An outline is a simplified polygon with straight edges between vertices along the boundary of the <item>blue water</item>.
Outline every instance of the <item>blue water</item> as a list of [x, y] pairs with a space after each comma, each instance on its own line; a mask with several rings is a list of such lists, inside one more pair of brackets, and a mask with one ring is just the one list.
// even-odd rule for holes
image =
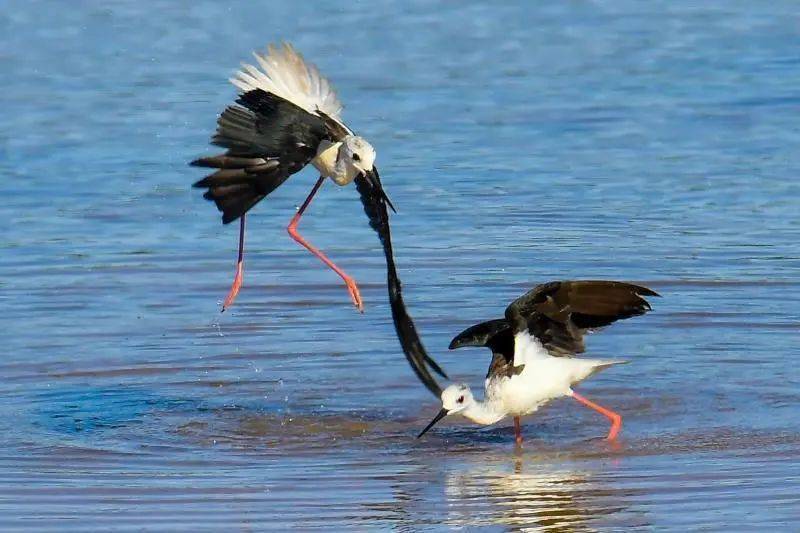
[[[209, 530], [303, 527], [378, 529], [539, 528], [552, 530], [746, 528], [793, 529], [800, 518], [800, 374], [795, 363], [800, 355], [800, 183], [800, 13], [795, 2], [700, 4], [693, 2], [565, 2], [505, 4], [401, 2], [234, 2], [77, 4], [10, 1], [0, 11], [0, 171], [3, 185], [0, 287], [4, 347], [0, 375], [0, 529]], [[565, 399], [524, 421], [525, 449], [515, 453], [509, 423], [485, 429], [454, 419], [418, 442], [414, 437], [439, 407], [406, 366], [391, 324], [380, 243], [368, 227], [354, 188], [326, 184], [301, 223], [301, 232], [359, 281], [368, 312], [356, 314], [338, 278], [290, 240], [283, 229], [317, 176], [308, 170], [294, 177], [251, 212], [244, 289], [230, 313], [218, 314], [233, 273], [236, 234], [190, 184], [203, 175], [186, 162], [208, 153], [216, 116], [236, 93], [226, 80], [253, 49], [286, 38], [332, 78], [346, 107], [345, 120], [376, 147], [383, 182], [399, 212], [391, 222], [407, 302], [427, 347], [453, 377], [480, 387], [489, 359], [484, 350], [446, 352], [450, 338], [470, 323], [498, 316], [510, 300], [540, 281], [570, 278], [609, 278], [641, 282], [662, 293], [652, 312], [589, 338], [589, 353], [632, 361], [590, 379], [580, 392], [622, 413], [625, 422], [618, 446], [603, 443], [607, 421]]]

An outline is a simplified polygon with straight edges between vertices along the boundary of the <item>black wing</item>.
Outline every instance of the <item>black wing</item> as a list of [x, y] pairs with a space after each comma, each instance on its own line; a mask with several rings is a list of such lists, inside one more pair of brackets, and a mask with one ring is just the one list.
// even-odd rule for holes
[[327, 129], [333, 140], [339, 141], [348, 135], [353, 135], [353, 132], [345, 125], [321, 111], [318, 108], [316, 112], [322, 119]]
[[606, 326], [618, 320], [640, 315], [650, 310], [650, 305], [642, 296], [659, 296], [653, 291], [645, 287], [614, 281], [562, 281], [539, 285], [510, 304], [506, 311], [506, 318], [487, 321], [472, 326], [459, 334], [451, 341], [450, 350], [468, 346], [484, 346], [491, 349], [493, 356], [487, 375], [504, 375], [509, 377], [520, 372], [525, 365], [514, 367], [514, 333], [526, 329], [541, 342], [552, 356], [570, 356], [585, 351], [584, 333], [588, 330]]
[[487, 321], [477, 324], [468, 328], [453, 338], [449, 346], [451, 350], [467, 346], [485, 346], [490, 347], [495, 346], [499, 349], [502, 349], [502, 343], [511, 331], [511, 324], [504, 318]]
[[643, 296], [660, 296], [649, 288], [622, 282], [586, 280], [582, 281], [558, 281], [539, 285], [510, 304], [506, 310], [506, 318], [514, 332], [527, 330], [538, 339], [553, 356], [568, 356], [583, 352], [585, 348], [584, 333], [588, 330], [607, 326], [616, 321], [644, 314], [652, 308]]
[[525, 365], [514, 367], [514, 335], [510, 323], [505, 319], [497, 319], [477, 324], [468, 328], [453, 338], [449, 346], [450, 350], [468, 346], [486, 346], [492, 351], [492, 358], [487, 377], [494, 375], [502, 375], [510, 377], [521, 372]]
[[325, 139], [331, 140], [335, 136], [328, 127], [324, 118], [310, 113], [290, 102], [260, 89], [256, 89], [241, 95], [233, 106], [227, 107], [218, 120], [217, 132], [212, 139], [213, 144], [227, 149], [227, 153], [193, 161], [191, 165], [218, 169], [216, 172], [195, 183], [194, 187], [209, 189], [204, 195], [207, 200], [212, 200], [223, 214], [223, 223], [228, 223], [240, 217], [262, 199], [277, 188], [291, 175], [305, 167], [315, 156], [320, 142]]
[[430, 373], [429, 366], [442, 377], [447, 378], [446, 374], [428, 354], [416, 330], [413, 320], [408, 313], [403, 300], [401, 284], [394, 263], [387, 205], [376, 171], [374, 179], [378, 180], [378, 187], [373, 186], [366, 176], [359, 176], [354, 180], [371, 227], [376, 231], [383, 246], [387, 267], [387, 278], [389, 298], [395, 329], [403, 351], [414, 372], [420, 380], [438, 399], [441, 395], [442, 389]]

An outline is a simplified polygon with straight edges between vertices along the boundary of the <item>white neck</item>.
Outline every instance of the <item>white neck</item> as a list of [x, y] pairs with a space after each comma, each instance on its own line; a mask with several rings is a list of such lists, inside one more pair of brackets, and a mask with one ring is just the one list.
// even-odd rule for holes
[[476, 401], [472, 404], [459, 413], [459, 414], [479, 424], [486, 425], [494, 424], [506, 416], [506, 413], [502, 412], [495, 408], [492, 402], [482, 401]]
[[324, 139], [320, 144], [318, 148], [317, 154], [311, 162], [321, 174], [319, 175], [331, 178], [337, 185], [346, 185], [353, 181], [361, 172], [339, 155], [342, 146], [342, 142], [332, 143]]

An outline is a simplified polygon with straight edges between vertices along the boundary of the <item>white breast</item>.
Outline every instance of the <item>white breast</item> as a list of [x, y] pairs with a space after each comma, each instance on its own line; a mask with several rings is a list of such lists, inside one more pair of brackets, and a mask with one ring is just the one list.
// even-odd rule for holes
[[317, 169], [321, 175], [331, 179], [338, 185], [343, 186], [352, 182], [360, 173], [356, 168], [351, 165], [346, 164], [336, 165], [341, 142], [332, 143], [324, 139], [320, 144], [316, 156], [311, 162]]
[[327, 140], [323, 140], [318, 147], [317, 154], [311, 162], [313, 166], [317, 169], [322, 176], [333, 178], [336, 173], [335, 166], [339, 148], [341, 146], [341, 142], [333, 143]]

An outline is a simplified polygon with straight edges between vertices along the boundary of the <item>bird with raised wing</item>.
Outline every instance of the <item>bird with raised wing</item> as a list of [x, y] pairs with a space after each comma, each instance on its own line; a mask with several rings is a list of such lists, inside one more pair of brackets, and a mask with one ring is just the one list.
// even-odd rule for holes
[[522, 444], [520, 417], [534, 412], [553, 399], [568, 396], [608, 417], [612, 423], [606, 439], [614, 440], [620, 431], [622, 419], [619, 414], [591, 401], [574, 391], [573, 387], [595, 373], [624, 361], [604, 359], [581, 359], [573, 357], [585, 350], [584, 333], [607, 326], [616, 321], [644, 314], [652, 308], [644, 296], [660, 296], [649, 288], [622, 282], [585, 280], [581, 281], [557, 281], [539, 285], [511, 303], [505, 311], [505, 317], [480, 323], [465, 330], [452, 340], [450, 349], [471, 346], [489, 347], [493, 354], [486, 378], [484, 400], [478, 401], [466, 384], [453, 384], [440, 391], [442, 409], [419, 435], [423, 435], [445, 416], [459, 414], [479, 424], [493, 424], [508, 416], [514, 416], [516, 443]]
[[309, 63], [289, 44], [269, 46], [266, 53], [254, 53], [258, 66], [245, 64], [230, 81], [241, 91], [235, 104], [227, 107], [219, 117], [212, 143], [227, 150], [223, 154], [196, 159], [191, 165], [216, 169], [213, 173], [195, 183], [195, 187], [207, 189], [203, 197], [216, 203], [224, 224], [240, 220], [238, 255], [234, 281], [223, 305], [223, 311], [234, 302], [242, 283], [246, 212], [281, 185], [290, 176], [310, 164], [319, 172], [320, 177], [286, 229], [290, 236], [322, 261], [342, 278], [357, 309], [363, 313], [363, 302], [356, 282], [325, 255], [302, 237], [296, 230], [300, 219], [327, 177], [342, 187], [354, 181], [363, 185], [358, 189], [375, 195], [377, 201], [395, 210], [382, 188], [375, 163], [376, 151], [366, 140], [354, 134], [341, 119], [342, 105], [330, 83], [313, 64]]

